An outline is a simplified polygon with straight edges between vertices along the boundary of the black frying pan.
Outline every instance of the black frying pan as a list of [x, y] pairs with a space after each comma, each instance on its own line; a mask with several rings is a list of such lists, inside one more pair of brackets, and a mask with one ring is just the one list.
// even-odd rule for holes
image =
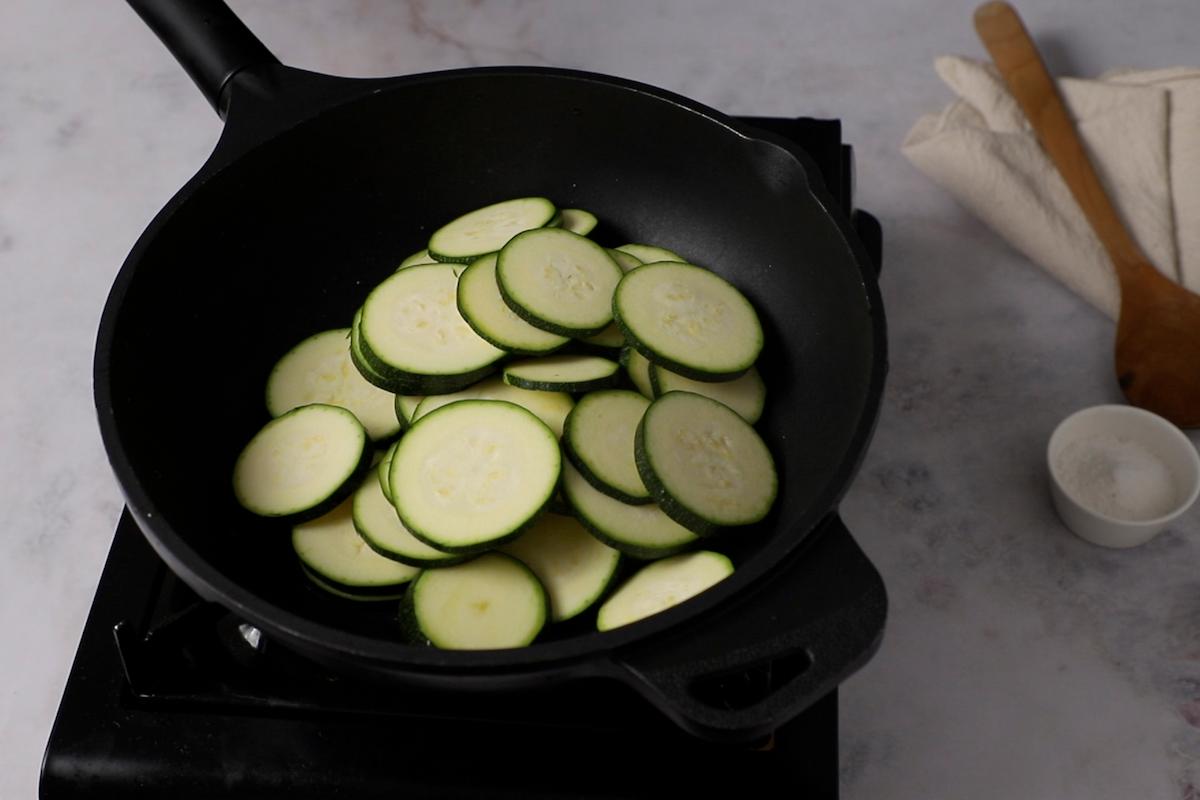
[[[630, 684], [687, 729], [715, 740], [756, 736], [792, 718], [864, 662], [878, 643], [886, 605], [878, 576], [846, 536], [835, 507], [864, 453], [877, 413], [886, 365], [884, 322], [877, 285], [862, 248], [801, 153], [689, 100], [639, 84], [580, 72], [531, 68], [475, 69], [375, 80], [333, 78], [284, 67], [217, 0], [130, 0], [227, 121], [212, 157], [155, 218], [129, 254], [110, 293], [97, 340], [94, 387], [103, 440], [131, 511], [156, 552], [194, 589], [263, 629], [270, 637], [337, 669], [452, 689], [517, 689], [583, 676], [616, 678]], [[388, 611], [348, 610], [305, 585], [290, 551], [285, 527], [253, 518], [237, 506], [229, 484], [233, 459], [266, 418], [260, 390], [275, 358], [318, 329], [345, 326], [368, 291], [443, 222], [469, 209], [509, 197], [535, 194], [590, 210], [603, 220], [609, 244], [640, 240], [668, 247], [726, 276], [749, 296], [763, 319], [768, 340], [759, 365], [769, 388], [768, 411], [759, 425], [780, 469], [781, 495], [767, 521], [713, 541], [738, 564], [735, 575], [702, 596], [642, 622], [604, 634], [576, 627], [522, 650], [453, 653], [404, 644]], [[709, 690], [746, 667], [776, 675], [759, 695], [734, 704]]]

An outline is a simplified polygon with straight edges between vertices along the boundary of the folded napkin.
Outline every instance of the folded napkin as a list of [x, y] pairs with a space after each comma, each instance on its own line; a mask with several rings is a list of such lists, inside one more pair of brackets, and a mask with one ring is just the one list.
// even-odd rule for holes
[[[920, 117], [901, 148], [914, 165], [953, 195], [1018, 250], [1111, 317], [1117, 317], [1120, 294], [1110, 262], [1063, 181], [1036, 140], [1033, 132], [993, 65], [960, 57], [941, 57], [934, 64], [939, 75], [960, 97], [941, 112]], [[1138, 243], [1158, 269], [1193, 290], [1200, 290], [1200, 68], [1174, 68], [1148, 71], [1113, 71], [1095, 80], [1062, 79], [1058, 83], [1100, 177]]]

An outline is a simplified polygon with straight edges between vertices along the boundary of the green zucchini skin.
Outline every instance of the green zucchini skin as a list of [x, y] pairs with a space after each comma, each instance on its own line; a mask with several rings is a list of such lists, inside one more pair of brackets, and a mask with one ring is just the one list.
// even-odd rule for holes
[[[613, 294], [613, 317], [629, 345], [651, 362], [685, 377], [704, 382], [718, 382], [732, 380], [745, 374], [758, 358], [765, 339], [757, 312], [749, 300], [731, 283], [715, 273], [702, 267], [684, 262], [661, 261], [646, 264], [625, 275]], [[753, 344], [742, 351], [737, 360], [731, 358], [719, 366], [712, 363], [710, 355], [707, 359], [699, 352], [695, 361], [687, 364], [662, 351], [651, 342], [634, 330], [626, 316], [637, 304], [638, 293], [647, 291], [645, 283], [664, 279], [664, 273], [669, 276], [672, 272], [681, 276], [675, 280], [697, 281], [711, 291], [717, 290], [728, 299], [729, 306], [740, 311], [740, 318], [750, 331], [744, 340]]]
[[[254, 510], [243, 504], [242, 499], [236, 484], [237, 476], [237, 465], [234, 471], [234, 493], [241, 507], [260, 517], [284, 520], [293, 525], [313, 520], [335, 509], [353, 493], [365, 478], [372, 465], [374, 453], [371, 443], [364, 430], [363, 445], [362, 451], [357, 463], [343, 482], [326, 497], [308, 508], [285, 514], [275, 513], [263, 513]], [[270, 421], [268, 425], [277, 423], [306, 409], [324, 404], [312, 404], [293, 409]], [[327, 406], [342, 413], [353, 416], [350, 411], [334, 406]], [[239, 462], [246, 448], [238, 456]]]
[[315, 586], [327, 593], [345, 600], [357, 602], [371, 602], [392, 601], [402, 598], [407, 591], [411, 581], [388, 586], [381, 586], [366, 588], [349, 586], [319, 575], [302, 563], [300, 568], [307, 579]]
[[[649, 504], [655, 502], [653, 497], [648, 493], [640, 495], [631, 494], [607, 482], [593, 470], [579, 452], [576, 446], [576, 438], [587, 435], [587, 431], [581, 430], [580, 420], [582, 415], [587, 413], [590, 404], [596, 402], [596, 395], [589, 395], [580, 399], [568, 415], [564, 425], [563, 435], [560, 442], [564, 455], [589, 484], [599, 491], [621, 502], [631, 505]], [[639, 402], [646, 402], [639, 393], [623, 390], [617, 390], [639, 398]]]
[[[712, 535], [728, 527], [751, 524], [758, 521], [768, 513], [777, 496], [778, 478], [775, 466], [768, 450], [752, 426], [727, 406], [711, 398], [687, 392], [671, 391], [656, 400], [647, 410], [638, 426], [635, 438], [635, 462], [644, 484], [660, 507], [671, 519], [700, 536]], [[646, 426], [661, 403], [681, 403], [685, 399], [721, 409], [722, 414], [760, 443], [768, 461], [771, 494], [765, 505], [758, 510], [754, 518], [748, 518], [735, 522], [722, 522], [711, 519], [684, 504], [672, 495], [665, 483], [656, 472], [646, 441]]]
[[611, 370], [606, 374], [594, 378], [579, 380], [539, 380], [521, 376], [518, 371], [524, 362], [512, 362], [505, 369], [503, 373], [504, 382], [515, 387], [528, 390], [574, 393], [584, 393], [620, 386], [622, 379], [619, 363], [598, 357], [611, 364]]

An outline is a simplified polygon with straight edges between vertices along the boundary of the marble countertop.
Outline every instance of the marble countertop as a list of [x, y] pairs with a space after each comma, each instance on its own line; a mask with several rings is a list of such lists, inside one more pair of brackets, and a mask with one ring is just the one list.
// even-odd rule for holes
[[[825, 2], [686, 0], [408, 0], [236, 0], [234, 7], [285, 63], [342, 75], [384, 75], [481, 64], [541, 64], [593, 70], [657, 84], [733, 114], [839, 116], [857, 153], [859, 203], [881, 219], [886, 243], [883, 288], [890, 324], [891, 372], [875, 442], [842, 508], [846, 522], [888, 582], [892, 611], [881, 651], [841, 692], [841, 773], [844, 798], [1196, 799], [1200, 794], [1200, 514], [1193, 510], [1151, 544], [1131, 551], [1107, 551], [1075, 539], [1056, 519], [1047, 491], [1042, 449], [1055, 423], [1079, 407], [1120, 399], [1109, 372], [1111, 323], [1014, 252], [903, 159], [898, 146], [918, 114], [941, 107], [951, 98], [930, 67], [938, 53], [983, 54], [971, 31], [970, 6], [948, 0]], [[0, 631], [0, 798], [34, 797], [40, 758], [122, 502], [99, 440], [91, 399], [91, 360], [97, 322], [111, 281], [142, 227], [208, 155], [221, 123], [163, 48], [122, 3], [7, 0], [0, 38], [0, 361], [7, 389], [0, 393]], [[1030, 0], [1022, 10], [1057, 72], [1088, 76], [1113, 66], [1152, 67], [1194, 63], [1200, 6], [1192, 0]]]

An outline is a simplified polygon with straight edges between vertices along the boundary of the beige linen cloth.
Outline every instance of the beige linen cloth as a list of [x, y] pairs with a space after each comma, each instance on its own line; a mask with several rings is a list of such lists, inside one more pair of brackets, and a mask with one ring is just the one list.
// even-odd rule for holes
[[[1120, 296], [1110, 262], [1062, 180], [1039, 145], [1021, 111], [991, 64], [948, 55], [934, 62], [937, 73], [960, 97], [943, 111], [919, 118], [901, 148], [914, 165], [953, 195], [1017, 249], [1112, 318], [1116, 318]], [[1141, 247], [1160, 270], [1193, 290], [1200, 290], [1200, 68], [1173, 68], [1148, 71], [1113, 71], [1095, 80], [1063, 79], [1058, 82], [1101, 179]]]

